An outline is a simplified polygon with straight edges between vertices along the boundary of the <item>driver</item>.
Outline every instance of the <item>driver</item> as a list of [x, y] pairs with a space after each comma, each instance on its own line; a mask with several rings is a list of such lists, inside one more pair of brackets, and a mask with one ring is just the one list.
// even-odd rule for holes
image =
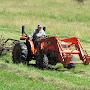
[[40, 38], [44, 36], [46, 36], [45, 31], [43, 29], [42, 25], [39, 24], [37, 27], [37, 30], [36, 28], [32, 35], [33, 40], [39, 39]]
[[46, 36], [46, 34], [44, 30], [43, 29], [42, 25], [39, 24], [37, 27], [37, 30], [36, 28], [32, 35], [32, 39], [33, 41], [38, 43], [39, 39], [45, 36]]

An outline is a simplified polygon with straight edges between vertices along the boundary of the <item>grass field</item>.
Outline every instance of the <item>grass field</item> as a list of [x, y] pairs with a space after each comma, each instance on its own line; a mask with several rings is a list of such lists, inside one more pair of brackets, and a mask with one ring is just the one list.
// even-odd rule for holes
[[[80, 38], [81, 41], [83, 46], [87, 51], [90, 55], [90, 0], [85, 0], [84, 6], [83, 4], [80, 4], [78, 3], [74, 0], [0, 0], [0, 35], [2, 35], [6, 38], [20, 39], [19, 38], [19, 37], [21, 34], [21, 26], [24, 25], [26, 26], [26, 30], [28, 34], [31, 34], [34, 29], [36, 28], [37, 24], [41, 23], [43, 25], [47, 27], [47, 34], [55, 36], [58, 36], [62, 38], [75, 36], [79, 38]], [[31, 66], [25, 66], [21, 64], [20, 65], [16, 65], [12, 64], [12, 60], [11, 53], [7, 53], [7, 55], [1, 56], [0, 57], [0, 90], [90, 90], [90, 65], [86, 66], [82, 65], [77, 65], [75, 69], [68, 70], [63, 68], [64, 67], [60, 64], [59, 64], [55, 67], [58, 67], [58, 70], [41, 70], [35, 67]], [[10, 63], [5, 63], [8, 61]]]

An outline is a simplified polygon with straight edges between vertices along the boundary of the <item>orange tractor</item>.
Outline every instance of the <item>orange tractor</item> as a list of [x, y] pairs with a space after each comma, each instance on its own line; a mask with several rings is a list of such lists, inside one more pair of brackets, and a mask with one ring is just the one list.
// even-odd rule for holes
[[89, 57], [85, 50], [83, 50], [82, 45], [81, 47], [80, 40], [78, 38], [74, 37], [65, 39], [61, 39], [61, 38], [55, 36], [51, 37], [47, 37], [41, 38], [40, 39], [37, 46], [36, 46], [31, 38], [26, 34], [24, 30], [24, 26], [22, 26], [22, 36], [20, 38], [21, 41], [17, 42], [14, 47], [13, 50], [12, 55], [14, 64], [15, 63], [25, 63], [29, 64], [29, 61], [34, 60], [36, 60], [36, 65], [41, 68], [48, 68], [48, 64], [55, 65], [58, 63], [62, 63], [64, 67], [64, 68], [68, 68], [69, 69], [75, 67], [76, 62], [77, 63], [74, 59], [74, 54], [78, 55], [79, 56], [81, 61], [80, 63], [84, 63], [82, 64], [87, 65], [90, 63], [90, 55]]

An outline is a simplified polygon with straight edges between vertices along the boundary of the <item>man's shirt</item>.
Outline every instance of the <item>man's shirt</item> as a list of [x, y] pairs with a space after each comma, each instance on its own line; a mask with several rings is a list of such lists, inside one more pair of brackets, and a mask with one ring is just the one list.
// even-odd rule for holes
[[41, 31], [35, 30], [32, 35], [33, 39], [37, 39], [43, 36], [47, 36], [46, 35], [43, 29], [39, 30]]

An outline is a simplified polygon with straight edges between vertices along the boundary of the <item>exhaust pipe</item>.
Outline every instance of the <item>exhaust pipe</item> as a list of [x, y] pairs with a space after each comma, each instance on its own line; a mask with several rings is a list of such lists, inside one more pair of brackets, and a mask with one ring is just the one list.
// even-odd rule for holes
[[22, 29], [22, 35], [25, 34], [25, 26], [23, 24]]

